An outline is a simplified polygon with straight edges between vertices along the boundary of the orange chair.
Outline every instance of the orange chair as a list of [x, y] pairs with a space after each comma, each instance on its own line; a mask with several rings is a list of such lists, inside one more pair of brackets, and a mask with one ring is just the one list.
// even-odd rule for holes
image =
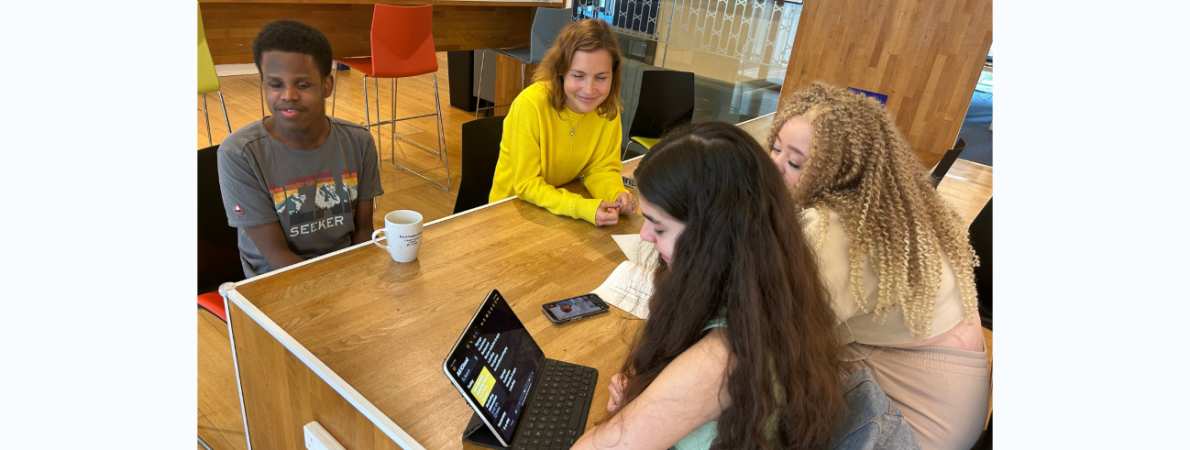
[[[392, 142], [393, 165], [449, 191], [450, 183], [450, 172], [443, 131], [443, 126], [436, 74], [438, 63], [432, 33], [432, 5], [412, 6], [377, 5], [375, 7], [370, 35], [371, 57], [338, 57], [333, 60], [360, 71], [364, 74], [363, 81], [366, 119], [369, 129], [373, 126], [370, 119], [366, 79], [371, 76], [374, 80], [377, 109], [377, 149], [381, 148], [379, 127], [389, 123], [394, 137], [429, 152], [442, 160], [447, 172], [447, 185], [442, 184], [396, 163], [395, 156], [396, 142]], [[395, 119], [397, 83], [398, 78], [414, 76], [433, 73], [436, 113]], [[396, 122], [431, 116], [437, 116], [438, 152], [396, 134], [395, 129]], [[378, 78], [392, 78], [392, 120], [380, 121], [379, 87]], [[332, 116], [334, 115], [335, 101], [332, 97]], [[335, 70], [336, 78], [335, 86], [337, 91], [337, 70]]]
[[227, 321], [223, 295], [218, 290], [198, 295], [197, 300], [198, 306], [212, 313], [225, 322]]

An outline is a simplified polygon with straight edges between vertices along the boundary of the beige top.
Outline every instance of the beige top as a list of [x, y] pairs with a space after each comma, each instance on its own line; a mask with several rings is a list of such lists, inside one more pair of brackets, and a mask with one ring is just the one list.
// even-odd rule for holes
[[[800, 217], [804, 232], [811, 247], [816, 248], [821, 277], [832, 297], [833, 308], [840, 323], [838, 329], [844, 344], [855, 342], [863, 344], [885, 346], [917, 342], [905, 325], [903, 310], [898, 307], [889, 312], [883, 322], [872, 313], [864, 313], [851, 293], [850, 284], [849, 240], [841, 218], [836, 212], [830, 210], [825, 236], [821, 236], [820, 220], [824, 220], [822, 215], [817, 209], [809, 209], [801, 212]], [[939, 294], [935, 302], [929, 339], [941, 335], [956, 327], [964, 317], [964, 311], [953, 268], [947, 258], [942, 258], [942, 274]], [[868, 300], [869, 309], [874, 307], [877, 297], [878, 278], [865, 259], [863, 279], [863, 291]], [[824, 240], [819, 246], [818, 239]]]

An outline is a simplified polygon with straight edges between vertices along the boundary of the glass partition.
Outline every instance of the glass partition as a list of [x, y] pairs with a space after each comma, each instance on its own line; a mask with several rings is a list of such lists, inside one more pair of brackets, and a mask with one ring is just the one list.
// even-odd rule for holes
[[737, 123], [775, 111], [802, 8], [801, 2], [783, 2], [768, 0], [575, 0], [573, 7], [575, 20], [598, 18], [607, 21], [617, 32], [625, 62], [625, 88], [623, 92], [627, 117], [635, 108], [636, 92], [632, 91], [633, 73], [654, 68], [693, 72], [696, 78], [694, 121], [717, 120]]

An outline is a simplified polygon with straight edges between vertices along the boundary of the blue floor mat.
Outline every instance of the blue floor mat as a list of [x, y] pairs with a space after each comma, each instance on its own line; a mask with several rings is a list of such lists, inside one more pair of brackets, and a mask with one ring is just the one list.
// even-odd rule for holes
[[988, 129], [992, 122], [992, 94], [975, 91], [958, 137], [966, 141], [966, 149], [960, 154], [960, 159], [962, 159], [992, 167], [992, 151], [993, 131]]

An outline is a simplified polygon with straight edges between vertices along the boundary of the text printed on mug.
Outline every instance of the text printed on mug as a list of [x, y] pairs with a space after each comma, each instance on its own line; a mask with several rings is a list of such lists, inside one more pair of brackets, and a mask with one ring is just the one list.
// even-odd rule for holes
[[422, 234], [423, 233], [419, 232], [412, 235], [398, 235], [399, 239], [403, 240], [406, 245], [412, 245], [417, 244]]

